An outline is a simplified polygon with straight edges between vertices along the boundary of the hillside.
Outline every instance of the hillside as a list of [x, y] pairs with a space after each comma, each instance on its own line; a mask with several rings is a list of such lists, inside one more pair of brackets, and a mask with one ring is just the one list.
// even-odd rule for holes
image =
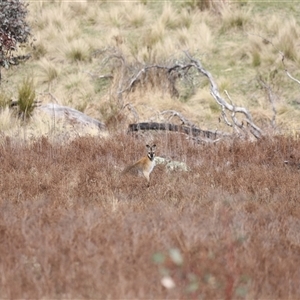
[[[210, 0], [168, 1], [30, 1], [28, 20], [32, 27], [33, 45], [18, 49], [20, 54], [31, 53], [32, 57], [27, 61], [2, 72], [0, 91], [0, 106], [8, 99], [17, 100], [19, 95], [26, 92], [40, 104], [28, 119], [15, 108], [0, 107], [0, 258], [0, 299], [127, 299], [300, 299], [299, 173], [300, 163], [299, 116], [299, 84], [286, 74], [280, 52], [284, 52], [284, 62], [289, 74], [300, 79], [300, 23], [300, 1], [277, 2], [223, 1], [226, 5], [202, 9]], [[172, 110], [204, 130], [233, 132], [222, 120], [222, 111], [211, 94], [209, 80], [194, 68], [178, 68], [168, 73], [166, 69], [187, 64], [187, 51], [212, 74], [221, 94], [229, 103], [248, 108], [255, 122], [266, 134], [255, 140], [228, 135], [214, 141], [179, 133], [160, 131], [127, 133], [129, 122], [162, 121], [176, 122], [172, 128], [181, 126], [176, 118], [169, 120], [163, 110]], [[157, 163], [150, 175], [150, 186], [146, 187], [146, 178], [122, 173], [146, 154], [145, 144], [156, 144]], [[97, 126], [77, 124], [74, 115], [88, 124], [91, 119]], [[104, 122], [108, 130], [98, 131]], [[74, 109], [65, 111], [62, 105]]]
[[[157, 120], [160, 111], [170, 109], [178, 111], [201, 128], [230, 130], [218, 122], [222, 111], [210, 94], [208, 82], [204, 77], [194, 72], [176, 81], [177, 95], [171, 94], [166, 82], [153, 72], [132, 91], [123, 94], [120, 101], [118, 92], [121, 85], [125, 86], [136, 73], [145, 65], [171, 65], [185, 60], [183, 50], [188, 50], [196, 58], [200, 60], [204, 67], [212, 73], [219, 87], [221, 94], [226, 98], [225, 90], [228, 92], [234, 104], [248, 108], [259, 126], [266, 129], [287, 130], [291, 132], [299, 128], [300, 112], [299, 85], [286, 75], [279, 51], [285, 53], [285, 64], [289, 72], [296, 78], [300, 78], [299, 35], [300, 30], [299, 17], [300, 5], [298, 1], [278, 2], [268, 1], [263, 3], [248, 1], [226, 2], [225, 6], [217, 10], [200, 10], [195, 1], [176, 2], [166, 1], [137, 1], [133, 2], [85, 1], [78, 2], [52, 1], [34, 1], [29, 3], [29, 13], [28, 20], [31, 25], [34, 39], [33, 48], [20, 49], [20, 53], [32, 52], [32, 58], [25, 63], [3, 72], [3, 80], [1, 84], [1, 93], [10, 98], [17, 98], [18, 87], [25, 78], [34, 78], [37, 99], [42, 103], [54, 102], [75, 108], [99, 120], [122, 128], [138, 117], [139, 121]], [[20, 125], [7, 110], [1, 112], [0, 128], [8, 134], [16, 134]], [[48, 134], [53, 120], [45, 124], [45, 117], [35, 116], [30, 125], [33, 134]], [[125, 106], [128, 102], [132, 110]], [[275, 115], [275, 124], [271, 122]]]

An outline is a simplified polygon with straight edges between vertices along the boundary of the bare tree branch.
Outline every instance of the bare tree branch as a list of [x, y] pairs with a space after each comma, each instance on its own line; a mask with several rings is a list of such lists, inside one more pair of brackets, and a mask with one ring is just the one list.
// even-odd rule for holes
[[135, 120], [135, 122], [138, 122], [139, 121], [139, 117], [138, 113], [131, 103], [126, 103], [123, 107], [123, 109], [127, 108], [129, 111], [134, 116]]
[[231, 98], [228, 92], [226, 91], [228, 90], [224, 90], [224, 92], [230, 101], [232, 106], [233, 106], [233, 110], [231, 116], [232, 119], [235, 125], [241, 129], [243, 128], [243, 122], [239, 122], [239, 121], [236, 117], [236, 111], [235, 106], [234, 106]]
[[284, 67], [284, 69], [288, 77], [297, 83], [300, 84], [300, 81], [294, 77], [289, 73], [287, 69], [284, 61], [285, 57], [284, 53], [280, 51], [279, 52], [280, 56], [281, 54], [282, 59], [282, 63]]
[[198, 71], [207, 77], [210, 83], [211, 89], [211, 94], [219, 105], [220, 105], [223, 111], [226, 107], [226, 109], [232, 112], [245, 114], [246, 120], [245, 118], [246, 123], [250, 126], [250, 131], [256, 138], [260, 138], [261, 136], [261, 129], [253, 123], [252, 117], [250, 113], [246, 108], [242, 107], [234, 106], [225, 101], [220, 95], [217, 84], [215, 82], [213, 77], [210, 72], [203, 68], [200, 62], [192, 57], [186, 50], [185, 52], [186, 56], [188, 57]]
[[195, 125], [193, 124], [188, 120], [181, 114], [178, 112], [174, 110], [166, 110], [160, 113], [161, 115], [170, 114], [169, 118], [168, 119], [169, 122], [174, 116], [175, 118], [175, 116], [179, 118], [183, 125], [185, 125], [193, 127], [194, 126], [195, 128]]
[[109, 74], [104, 75], [100, 75], [94, 74], [90, 72], [86, 71], [83, 72], [86, 73], [92, 77], [92, 78], [103, 79], [112, 79], [113, 77], [113, 75]]
[[[223, 121], [227, 125], [234, 128], [235, 132], [248, 134], [249, 130], [254, 137], [260, 138], [262, 134], [261, 130], [253, 121], [251, 114], [246, 108], [234, 105], [228, 94], [231, 103], [227, 102], [220, 94], [216, 83], [211, 73], [204, 68], [201, 64], [200, 61], [192, 57], [188, 51], [184, 52], [189, 61], [182, 63], [177, 61], [169, 66], [156, 64], [152, 65], [144, 65], [141, 69], [137, 70], [137, 65], [131, 65], [127, 64], [123, 55], [118, 51], [109, 50], [113, 53], [109, 56], [109, 60], [113, 58], [121, 61], [119, 68], [120, 70], [118, 79], [114, 76], [113, 81], [116, 86], [116, 92], [114, 96], [118, 99], [121, 110], [127, 107], [132, 113], [136, 115], [132, 110], [132, 106], [128, 104], [124, 105], [124, 94], [126, 91], [126, 97], [133, 91], [139, 83], [143, 89], [145, 82], [155, 86], [164, 87], [163, 81], [167, 84], [169, 91], [172, 95], [178, 96], [179, 94], [177, 90], [176, 83], [178, 78], [186, 77], [191, 69], [193, 69], [208, 78], [210, 85], [210, 93], [221, 108]], [[180, 114], [181, 113], [171, 110], [161, 112], [161, 116], [165, 114], [169, 115], [169, 120], [177, 116], [182, 123], [191, 127], [195, 126]], [[238, 114], [241, 114], [245, 117], [240, 122], [237, 117]], [[227, 111], [231, 112], [231, 119], [230, 121], [227, 115]], [[132, 75], [135, 69], [136, 73], [129, 78], [131, 72]], [[153, 72], [150, 70], [156, 70]]]
[[[159, 69], [164, 70], [168, 73], [166, 74], [171, 74], [172, 71], [183, 70], [189, 71], [188, 70], [194, 65], [190, 64], [186, 65], [180, 64], [176, 64], [170, 67], [159, 65], [152, 65], [146, 66], [139, 70], [137, 74], [134, 76], [133, 76], [128, 85], [124, 88], [118, 91], [119, 94], [121, 94], [125, 92], [126, 91], [130, 91], [133, 87], [140, 79], [143, 74], [152, 69]], [[170, 76], [169, 79], [170, 81]]]

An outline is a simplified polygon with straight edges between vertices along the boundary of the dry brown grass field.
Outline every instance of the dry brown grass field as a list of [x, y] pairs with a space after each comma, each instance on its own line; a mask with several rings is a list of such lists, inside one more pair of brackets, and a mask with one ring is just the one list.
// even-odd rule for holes
[[[120, 177], [120, 171], [128, 164], [145, 154], [144, 141], [128, 135], [119, 134], [106, 139], [95, 137], [81, 137], [63, 145], [44, 138], [25, 143], [11, 138], [2, 139], [0, 150], [1, 167], [0, 198], [0, 249], [1, 265], [0, 292], [1, 298], [20, 299], [90, 299], [298, 299], [300, 295], [299, 189], [299, 164], [300, 142], [286, 137], [266, 138], [256, 143], [237, 140], [224, 141], [217, 144], [199, 145], [179, 135], [157, 135], [152, 137], [157, 145], [157, 155], [188, 163], [189, 171], [167, 171], [163, 165], [156, 166], [151, 176], [151, 186], [147, 189], [145, 178], [128, 176]], [[285, 160], [290, 160], [290, 165], [283, 164]]]
[[[19, 54], [31, 52], [32, 57], [27, 61], [2, 72], [0, 91], [0, 299], [227, 299], [300, 299], [300, 195], [299, 84], [288, 77], [281, 60], [280, 50], [285, 54], [285, 67], [294, 77], [299, 79], [300, 2], [296, 0], [281, 2], [188, 0], [184, 1], [29, 1], [29, 20], [34, 38], [33, 47], [19, 48]], [[232, 133], [232, 129], [219, 122], [222, 111], [211, 96], [207, 79], [194, 72], [176, 82], [177, 96], [171, 93], [165, 77], [154, 71], [140, 80], [133, 90], [120, 93], [143, 66], [154, 64], [168, 66], [186, 60], [183, 50], [188, 50], [213, 76], [223, 97], [227, 99], [225, 89], [236, 105], [246, 107], [263, 133], [260, 139], [250, 141], [234, 135], [230, 138], [221, 138], [218, 142], [206, 141], [197, 142], [187, 135], [162, 132], [146, 132], [133, 135], [127, 133], [127, 125], [132, 122], [162, 121], [160, 111], [175, 110], [200, 128]], [[42, 105], [50, 102], [74, 108], [106, 124], [107, 132], [44, 114], [38, 108], [24, 121], [11, 109], [2, 105], [9, 99], [16, 100], [24, 79], [33, 83], [36, 100]], [[121, 174], [123, 169], [145, 155], [147, 143], [156, 143], [157, 155], [166, 159], [186, 163], [188, 170], [168, 170], [164, 164], [157, 164], [150, 176], [151, 184], [147, 188], [145, 178]]]

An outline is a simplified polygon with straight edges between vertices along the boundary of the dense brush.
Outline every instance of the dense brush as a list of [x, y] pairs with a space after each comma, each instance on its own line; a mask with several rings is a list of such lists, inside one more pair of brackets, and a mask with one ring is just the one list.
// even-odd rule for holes
[[118, 135], [108, 138], [79, 138], [63, 145], [44, 138], [33, 141], [19, 141], [2, 137], [0, 150], [1, 172], [3, 179], [0, 183], [0, 255], [2, 259], [0, 284], [1, 298], [98, 298], [144, 298], [163, 299], [188, 298], [229, 299], [241, 297], [246, 299], [285, 298], [299, 299], [300, 295], [299, 278], [299, 183], [300, 141], [285, 137], [267, 138], [254, 143], [240, 140], [225, 141], [212, 145], [198, 145], [177, 134], [155, 136], [160, 155], [179, 161], [186, 161], [190, 171], [166, 171], [163, 165], [156, 166], [151, 174], [151, 188], [146, 188], [132, 177], [126, 176], [118, 183], [118, 177], [127, 161], [133, 161], [143, 151], [144, 143], [126, 135]]

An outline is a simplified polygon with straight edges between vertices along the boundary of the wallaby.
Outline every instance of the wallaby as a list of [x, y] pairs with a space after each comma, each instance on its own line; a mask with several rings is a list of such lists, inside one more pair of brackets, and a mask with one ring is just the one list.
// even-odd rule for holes
[[150, 184], [150, 174], [152, 171], [155, 165], [155, 160], [154, 162], [156, 146], [155, 144], [151, 146], [147, 145], [145, 146], [148, 150], [147, 156], [143, 157], [135, 163], [126, 167], [123, 171], [122, 174], [130, 173], [132, 174], [136, 173], [139, 174], [143, 174], [147, 180], [147, 185], [149, 188]]

